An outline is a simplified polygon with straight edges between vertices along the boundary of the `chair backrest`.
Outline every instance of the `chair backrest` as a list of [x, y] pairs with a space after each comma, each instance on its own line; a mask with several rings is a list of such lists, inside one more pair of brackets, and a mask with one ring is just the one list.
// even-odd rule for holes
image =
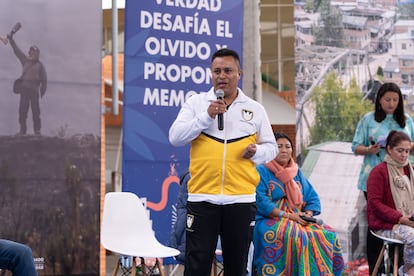
[[180, 251], [163, 245], [157, 240], [153, 231], [151, 225], [147, 211], [143, 205], [142, 201], [134, 193], [126, 192], [110, 192], [105, 195], [101, 231], [101, 240], [103, 247], [109, 250], [120, 254], [133, 256], [146, 257], [169, 257], [178, 255]]

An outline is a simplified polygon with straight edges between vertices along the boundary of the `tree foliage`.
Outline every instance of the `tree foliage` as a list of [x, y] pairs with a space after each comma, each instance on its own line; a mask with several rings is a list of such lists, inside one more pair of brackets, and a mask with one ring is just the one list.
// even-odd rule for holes
[[327, 75], [321, 86], [316, 88], [312, 97], [311, 102], [314, 109], [315, 118], [313, 127], [310, 129], [311, 139], [311, 144], [317, 144], [329, 141], [339, 141], [348, 142], [352, 141], [357, 123], [363, 115], [373, 109], [373, 104], [369, 101], [362, 101], [363, 95], [357, 85], [355, 80], [352, 80], [348, 88], [344, 88], [341, 82], [334, 71]]
[[380, 66], [378, 66], [376, 74], [377, 74], [377, 76], [383, 77], [384, 76], [384, 72], [382, 67]]
[[409, 20], [414, 20], [414, 2], [409, 2], [407, 3], [399, 4], [398, 9], [400, 15], [400, 19]]

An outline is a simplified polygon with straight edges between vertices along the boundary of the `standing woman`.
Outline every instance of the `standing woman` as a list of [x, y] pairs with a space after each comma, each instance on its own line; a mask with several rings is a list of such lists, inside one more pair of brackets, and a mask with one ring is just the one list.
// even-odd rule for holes
[[383, 162], [372, 169], [367, 181], [367, 214], [369, 227], [379, 235], [400, 240], [404, 242], [404, 264], [398, 275], [402, 275], [402, 269], [406, 275], [414, 276], [414, 222], [410, 218], [414, 213], [414, 170], [408, 159], [409, 154], [412, 146], [411, 140], [406, 133], [398, 131], [391, 131], [387, 137], [386, 148], [386, 154]]
[[[352, 151], [358, 155], [364, 155], [364, 158], [359, 177], [358, 185], [358, 189], [364, 192], [365, 199], [367, 196], [367, 179], [371, 169], [380, 163], [384, 159], [385, 151], [383, 143], [391, 130], [403, 131], [409, 136], [411, 140], [414, 140], [414, 123], [410, 116], [404, 112], [404, 106], [402, 94], [400, 88], [394, 83], [384, 83], [380, 88], [377, 94], [375, 104], [375, 110], [364, 115], [358, 123], [352, 143]], [[368, 229], [367, 238], [367, 255], [370, 272], [371, 273], [382, 244], [378, 239], [372, 236]]]

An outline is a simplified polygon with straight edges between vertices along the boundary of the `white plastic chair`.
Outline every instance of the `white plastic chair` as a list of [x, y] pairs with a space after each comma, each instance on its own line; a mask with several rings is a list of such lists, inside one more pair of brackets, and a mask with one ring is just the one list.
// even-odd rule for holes
[[[143, 276], [146, 275], [143, 259], [145, 257], [156, 258], [156, 265], [158, 268], [161, 276], [165, 275], [164, 271], [159, 262], [159, 258], [177, 256], [180, 252], [173, 248], [162, 245], [157, 239], [152, 229], [151, 224], [147, 211], [142, 202], [135, 193], [125, 192], [110, 192], [105, 195], [103, 213], [101, 228], [101, 242], [104, 248], [113, 252], [123, 255], [135, 256], [141, 258]], [[132, 275], [135, 275], [135, 266], [132, 270]]]

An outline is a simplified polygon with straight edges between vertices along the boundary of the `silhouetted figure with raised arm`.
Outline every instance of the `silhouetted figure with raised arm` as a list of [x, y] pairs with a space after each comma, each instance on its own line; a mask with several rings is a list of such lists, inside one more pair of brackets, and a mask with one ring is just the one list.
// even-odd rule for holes
[[25, 135], [27, 131], [27, 127], [26, 123], [29, 109], [31, 106], [34, 132], [36, 135], [40, 135], [41, 125], [39, 98], [39, 91], [42, 98], [46, 92], [47, 84], [47, 76], [44, 65], [39, 60], [40, 52], [38, 47], [34, 45], [30, 46], [29, 50], [27, 55], [18, 47], [13, 37], [14, 35], [21, 27], [21, 23], [16, 23], [11, 32], [7, 36], [11, 46], [16, 56], [22, 65], [21, 86], [21, 90], [16, 92], [20, 94], [19, 113], [20, 130], [18, 135]]

